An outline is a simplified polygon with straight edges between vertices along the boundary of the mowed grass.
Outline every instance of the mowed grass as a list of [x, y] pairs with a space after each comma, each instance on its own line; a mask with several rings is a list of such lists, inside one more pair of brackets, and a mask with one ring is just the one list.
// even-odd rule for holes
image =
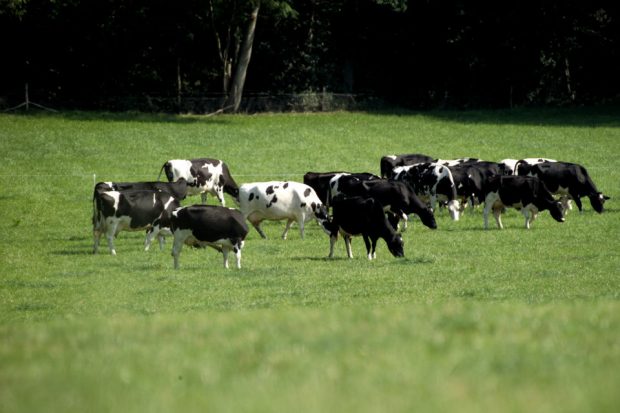
[[[620, 404], [620, 207], [620, 111], [613, 108], [598, 109], [393, 113], [274, 114], [212, 117], [91, 113], [0, 115], [0, 208], [0, 412], [136, 411], [352, 411], [456, 411], [615, 412]], [[380, 240], [376, 261], [367, 261], [362, 239], [353, 239], [354, 260], [347, 260], [343, 240], [338, 241], [335, 259], [328, 260], [329, 239], [314, 222], [307, 226], [303, 242], [295, 225], [286, 241], [279, 239], [285, 222], [263, 224], [268, 240], [264, 240], [252, 229], [242, 253], [242, 270], [225, 270], [216, 250], [183, 249], [180, 270], [173, 270], [169, 239], [164, 250], [142, 251], [144, 233], [121, 233], [116, 241], [117, 257], [110, 256], [104, 241], [99, 255], [92, 255], [92, 176], [97, 180], [154, 180], [166, 159], [210, 157], [226, 160], [237, 183], [272, 180], [302, 180], [303, 172], [338, 170], [377, 172], [382, 154], [420, 152], [445, 159], [472, 156], [490, 160], [542, 156], [580, 163], [586, 166], [600, 190], [612, 197], [604, 214], [596, 214], [585, 199], [585, 213], [570, 212], [565, 223], [558, 224], [544, 211], [527, 232], [521, 213], [509, 210], [503, 218], [506, 229], [484, 231], [481, 210], [467, 211], [460, 221], [452, 222], [445, 211], [438, 211], [438, 229], [433, 232], [415, 220], [404, 234], [406, 259], [394, 259]]]

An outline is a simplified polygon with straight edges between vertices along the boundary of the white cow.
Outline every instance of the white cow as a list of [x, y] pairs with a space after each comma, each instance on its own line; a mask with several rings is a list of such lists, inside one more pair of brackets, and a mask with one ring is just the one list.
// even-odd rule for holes
[[243, 215], [256, 229], [262, 238], [266, 237], [259, 224], [264, 220], [288, 220], [282, 236], [285, 240], [292, 223], [296, 221], [300, 228], [301, 239], [304, 239], [304, 223], [315, 217], [320, 224], [328, 219], [327, 210], [311, 187], [302, 183], [287, 181], [264, 182], [248, 183], [240, 186], [239, 191], [240, 209]]

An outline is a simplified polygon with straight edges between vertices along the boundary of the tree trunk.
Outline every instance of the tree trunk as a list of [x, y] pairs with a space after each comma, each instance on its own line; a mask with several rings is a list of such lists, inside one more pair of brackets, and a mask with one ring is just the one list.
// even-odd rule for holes
[[239, 56], [230, 88], [227, 100], [225, 104], [225, 109], [235, 112], [239, 110], [248, 67], [250, 62], [258, 14], [260, 7], [260, 1], [257, 1], [252, 11], [245, 38], [244, 39], [239, 52]]

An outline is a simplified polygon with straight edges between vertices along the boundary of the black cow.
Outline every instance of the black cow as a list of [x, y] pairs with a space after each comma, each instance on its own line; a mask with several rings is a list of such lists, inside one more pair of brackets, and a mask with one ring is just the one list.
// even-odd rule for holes
[[564, 222], [563, 211], [561, 203], [555, 200], [542, 181], [535, 177], [517, 176], [498, 176], [490, 177], [488, 181], [487, 192], [485, 199], [484, 216], [484, 228], [488, 230], [488, 214], [492, 208], [494, 213], [498, 228], [502, 229], [501, 214], [505, 207], [513, 207], [521, 211], [525, 218], [525, 226], [528, 230], [531, 224], [537, 216], [538, 211], [549, 210], [553, 218], [559, 222]]
[[170, 212], [181, 205], [179, 201], [167, 192], [147, 190], [129, 190], [124, 192], [114, 191], [96, 191], [94, 197], [93, 225], [94, 243], [93, 253], [97, 253], [101, 235], [105, 234], [111, 254], [116, 255], [113, 240], [121, 230], [130, 231], [149, 230], [145, 240], [145, 250], [148, 250], [155, 235], [159, 237], [160, 247], [163, 248], [163, 234], [170, 234]]
[[348, 198], [341, 196], [333, 199], [333, 217], [331, 221], [322, 223], [323, 227], [330, 235], [330, 249], [329, 258], [333, 257], [334, 247], [340, 232], [344, 237], [348, 257], [352, 259], [351, 242], [351, 236], [362, 235], [364, 240], [369, 261], [376, 258], [376, 243], [379, 238], [383, 238], [392, 254], [396, 257], [404, 257], [403, 242], [401, 235], [396, 232], [388, 221], [383, 210], [383, 205], [371, 198], [354, 197]]
[[174, 238], [172, 253], [174, 260], [174, 268], [179, 269], [179, 256], [184, 244], [196, 247], [211, 247], [223, 253], [224, 267], [228, 269], [228, 254], [232, 250], [236, 257], [236, 266], [240, 269], [241, 251], [249, 229], [242, 214], [238, 210], [212, 205], [194, 205], [176, 209], [172, 214], [171, 221], [171, 228]]
[[506, 168], [506, 164], [486, 161], [470, 161], [449, 167], [453, 177], [457, 193], [463, 207], [468, 199], [472, 206], [483, 202], [486, 191], [486, 187], [488, 179], [497, 175], [511, 175], [511, 170]]
[[437, 227], [433, 211], [419, 199], [409, 184], [400, 181], [396, 181], [381, 179], [375, 180], [358, 182], [350, 185], [345, 189], [344, 194], [347, 197], [358, 196], [366, 198], [372, 198], [379, 202], [383, 207], [385, 211], [390, 213], [388, 219], [395, 229], [396, 229], [399, 218], [403, 217], [406, 219], [408, 214], [415, 214], [419, 216], [423, 224], [432, 229], [436, 229]]
[[380, 161], [380, 170], [382, 178], [393, 178], [393, 169], [400, 166], [412, 165], [418, 163], [423, 163], [434, 162], [433, 158], [429, 156], [421, 154], [403, 154], [399, 155], [387, 155], [382, 157]]
[[596, 186], [584, 166], [578, 164], [565, 162], [544, 162], [533, 165], [527, 164], [520, 164], [518, 171], [519, 175], [524, 175], [535, 176], [542, 180], [551, 193], [574, 200], [580, 212], [582, 212], [582, 206], [581, 197], [587, 196], [594, 210], [601, 214], [604, 210], [604, 202], [610, 198], [598, 191]]
[[188, 189], [187, 181], [181, 177], [177, 182], [162, 182], [158, 181], [144, 182], [98, 182], [95, 187], [95, 192], [111, 191], [112, 190], [121, 192], [131, 190], [156, 190], [167, 192], [174, 196], [176, 199], [181, 200], [185, 199], [187, 195]]
[[192, 195], [201, 194], [201, 199], [202, 203], [206, 203], [207, 193], [211, 193], [217, 197], [222, 206], [225, 206], [224, 193], [228, 193], [238, 202], [238, 187], [231, 175], [227, 165], [223, 161], [209, 158], [201, 158], [190, 160], [169, 160], [162, 166], [158, 179], [159, 180], [164, 171], [169, 182], [174, 182], [182, 178], [186, 179], [188, 186], [188, 195]]

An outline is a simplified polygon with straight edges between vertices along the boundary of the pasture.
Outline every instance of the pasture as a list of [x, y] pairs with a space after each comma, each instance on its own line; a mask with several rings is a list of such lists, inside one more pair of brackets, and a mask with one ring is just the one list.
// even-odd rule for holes
[[[63, 114], [0, 114], [0, 264], [0, 412], [284, 411], [359, 412], [451, 411], [616, 412], [620, 403], [620, 113], [616, 108], [586, 109], [400, 113], [273, 114], [211, 117], [70, 112]], [[237, 183], [273, 180], [301, 180], [304, 172], [339, 170], [379, 173], [379, 158], [385, 154], [418, 152], [445, 159], [469, 156], [490, 160], [542, 156], [584, 164], [599, 189], [611, 197], [603, 214], [595, 214], [586, 198], [583, 215], [573, 210], [562, 225], [543, 212], [527, 232], [521, 214], [511, 209], [503, 217], [505, 230], [483, 230], [482, 208], [466, 212], [459, 222], [451, 221], [445, 210], [437, 212], [438, 230], [432, 231], [414, 220], [404, 234], [406, 259], [394, 259], [380, 239], [375, 261], [367, 261], [362, 239], [353, 239], [353, 260], [347, 259], [342, 238], [336, 246], [335, 259], [328, 260], [329, 238], [314, 222], [308, 224], [303, 242], [295, 224], [286, 241], [279, 238], [285, 222], [264, 222], [265, 241], [252, 228], [242, 253], [242, 268], [225, 270], [217, 251], [183, 248], [180, 270], [172, 270], [171, 237], [161, 252], [155, 242], [149, 253], [142, 250], [144, 233], [122, 232], [115, 241], [118, 257], [109, 256], [104, 242], [98, 256], [92, 254], [92, 180], [155, 180], [164, 161], [176, 158], [212, 157], [226, 160]], [[200, 202], [197, 195], [183, 203]]]

